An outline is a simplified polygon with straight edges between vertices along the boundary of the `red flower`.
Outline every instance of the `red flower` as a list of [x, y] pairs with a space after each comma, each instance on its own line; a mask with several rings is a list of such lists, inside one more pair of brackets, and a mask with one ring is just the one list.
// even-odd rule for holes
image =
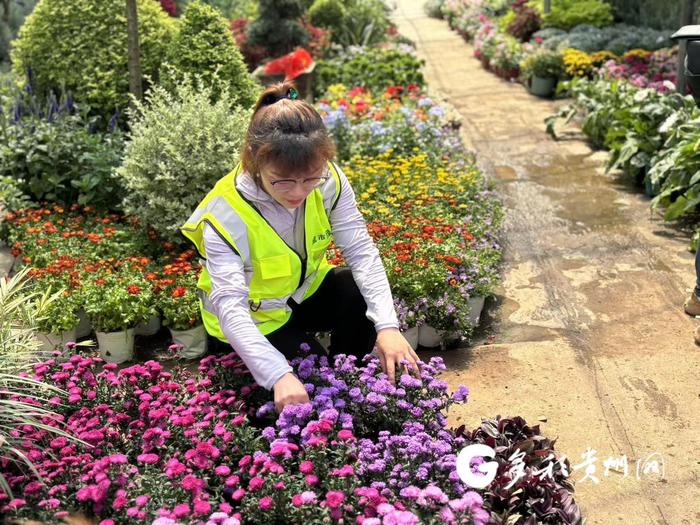
[[181, 286], [176, 286], [170, 295], [174, 298], [178, 298], [183, 296], [186, 294], [187, 290], [185, 287]]
[[129, 285], [127, 288], [128, 293], [132, 295], [138, 295], [141, 291], [140, 287], [137, 285]]
[[106, 284], [106, 280], [102, 278], [98, 278], [97, 280], [96, 278], [95, 284], [99, 286], [102, 286]]

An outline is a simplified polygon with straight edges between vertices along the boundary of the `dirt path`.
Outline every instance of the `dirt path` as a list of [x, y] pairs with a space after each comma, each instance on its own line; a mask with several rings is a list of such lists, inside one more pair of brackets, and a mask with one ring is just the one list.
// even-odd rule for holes
[[[529, 96], [520, 85], [508, 84], [482, 69], [471, 48], [443, 22], [426, 17], [422, 9], [423, 0], [399, 0], [395, 18], [401, 33], [416, 41], [430, 87], [444, 93], [464, 117], [463, 138], [477, 154], [480, 165], [495, 181], [508, 209], [504, 233], [505, 257], [502, 289], [498, 290], [494, 343], [446, 353], [451, 384], [466, 383], [472, 390], [470, 405], [452, 417], [474, 427], [483, 416], [520, 415], [533, 424], [546, 419], [540, 426], [548, 436], [559, 436], [557, 449], [568, 455], [573, 465], [581, 463], [586, 449], [595, 449], [597, 483], [583, 478], [585, 469], [574, 471], [578, 500], [590, 524], [700, 524], [700, 422], [699, 349], [693, 344], [692, 333], [697, 322], [684, 315], [681, 305], [694, 280], [692, 257], [687, 251], [688, 239], [649, 213], [649, 201], [621, 176], [604, 174], [605, 152], [594, 152], [582, 141], [553, 142], [544, 133], [543, 119], [554, 111], [555, 104]], [[665, 465], [665, 480], [652, 474], [636, 476], [636, 465], [657, 452]], [[603, 472], [606, 458], [624, 456], [628, 459], [629, 473]]]

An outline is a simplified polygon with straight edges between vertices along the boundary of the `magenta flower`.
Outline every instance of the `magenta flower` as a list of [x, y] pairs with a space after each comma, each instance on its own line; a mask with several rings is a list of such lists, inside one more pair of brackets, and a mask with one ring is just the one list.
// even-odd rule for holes
[[307, 460], [300, 462], [299, 469], [299, 471], [304, 474], [311, 474], [314, 470], [314, 466], [312, 462]]
[[137, 461], [141, 463], [148, 464], [154, 464], [158, 462], [160, 458], [157, 454], [149, 453], [144, 453], [146, 454], [141, 454], [137, 457]]
[[250, 480], [249, 485], [249, 490], [251, 491], [255, 491], [260, 489], [264, 486], [265, 482], [264, 478], [259, 477], [255, 477]]
[[173, 517], [177, 519], [187, 517], [190, 513], [190, 509], [189, 505], [182, 503], [184, 504], [179, 504], [174, 507], [172, 513]]
[[222, 476], [228, 476], [231, 472], [230, 468], [228, 466], [224, 465], [219, 465], [221, 466], [216, 467], [215, 472], [217, 475]]
[[274, 503], [272, 497], [268, 496], [264, 496], [266, 497], [261, 498], [258, 505], [263, 510], [269, 510], [273, 508], [274, 507]]
[[333, 509], [338, 508], [342, 504], [346, 497], [344, 493], [339, 491], [329, 491], [326, 495], [326, 502], [329, 508]]

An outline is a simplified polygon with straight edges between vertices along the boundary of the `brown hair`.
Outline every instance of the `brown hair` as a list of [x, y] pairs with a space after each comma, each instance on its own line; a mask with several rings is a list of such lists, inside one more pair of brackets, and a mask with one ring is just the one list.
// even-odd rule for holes
[[274, 164], [289, 171], [291, 175], [301, 172], [311, 164], [323, 162], [333, 159], [335, 155], [335, 147], [319, 114], [311, 104], [297, 97], [297, 92], [293, 82], [283, 82], [267, 88], [259, 98], [249, 125], [241, 157], [243, 169], [254, 176], [259, 174], [260, 168], [269, 164]]

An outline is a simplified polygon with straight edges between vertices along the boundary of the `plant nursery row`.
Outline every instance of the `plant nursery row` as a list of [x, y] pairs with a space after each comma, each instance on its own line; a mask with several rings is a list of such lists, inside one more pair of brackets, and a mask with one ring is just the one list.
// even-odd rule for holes
[[[462, 385], [449, 390], [440, 356], [424, 363], [417, 378], [404, 373], [392, 385], [376, 357], [320, 356], [304, 353], [291, 362], [311, 401], [276, 412], [271, 392], [257, 385], [236, 352], [200, 358], [198, 366], [138, 360], [138, 353], [115, 356], [105, 348], [103, 335], [154, 330], [159, 318], [179, 343], [183, 332], [201, 329], [196, 286], [201, 264], [178, 230], [209, 188], [236, 166], [252, 106], [262, 88], [255, 70], [306, 45], [313, 52], [316, 74], [308, 92], [338, 146], [337, 162], [351, 181], [359, 206], [384, 261], [402, 327], [437, 345], [451, 339], [466, 340], [478, 321], [479, 300], [493, 293], [499, 275], [501, 204], [459, 137], [459, 116], [426, 86], [412, 45], [394, 31], [386, 5], [379, 0], [276, 2], [243, 3], [224, 9], [225, 2], [190, 1], [184, 9], [175, 1], [137, 0], [146, 87], [145, 99], [130, 106], [122, 55], [127, 35], [101, 29], [123, 24], [123, 1], [85, 0], [86, 9], [65, 9], [61, 0], [40, 0], [13, 42], [11, 78], [0, 92], [0, 202], [4, 210], [0, 233], [16, 258], [14, 272], [0, 287], [0, 403], [11, 408], [0, 417], [0, 512], [6, 519], [55, 523], [78, 516], [100, 525], [355, 523], [367, 525], [435, 523], [486, 524], [583, 523], [569, 479], [570, 465], [539, 430], [518, 417], [489, 418], [471, 429], [449, 425], [448, 408], [468, 401], [469, 389]], [[457, 473], [457, 455], [468, 444], [484, 444], [495, 450], [496, 477], [484, 488], [470, 488]], [[77, 329], [97, 333], [100, 355], [77, 337]], [[201, 357], [203, 346], [178, 344], [181, 358]], [[53, 334], [48, 353], [40, 348], [38, 333]], [[343, 255], [332, 245], [326, 256], [335, 264], [343, 264]], [[468, 466], [475, 475], [485, 475], [477, 457]], [[132, 357], [136, 363], [108, 362]]]

